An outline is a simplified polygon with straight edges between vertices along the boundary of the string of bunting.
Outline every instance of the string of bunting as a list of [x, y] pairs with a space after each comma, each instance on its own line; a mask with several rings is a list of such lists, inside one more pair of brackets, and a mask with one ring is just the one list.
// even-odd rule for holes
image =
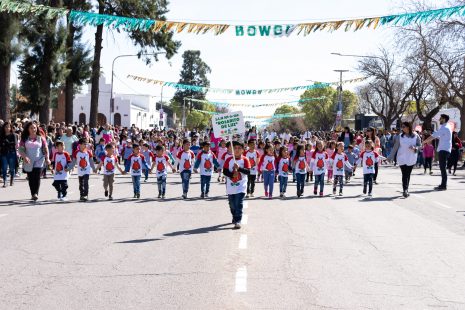
[[[257, 119], [265, 121], [270, 121], [278, 119], [291, 118], [301, 117], [305, 116], [305, 113], [288, 113], [286, 114], [275, 114], [271, 116], [244, 116], [245, 119]], [[196, 109], [192, 109], [195, 111], [206, 114], [211, 115], [221, 114], [219, 112], [209, 111]]]
[[294, 34], [305, 36], [318, 31], [333, 31], [342, 30], [346, 32], [351, 30], [356, 31], [363, 29], [375, 29], [381, 26], [406, 26], [413, 23], [427, 23], [433, 21], [465, 16], [465, 5], [429, 10], [391, 15], [378, 16], [362, 18], [288, 24], [242, 25], [169, 21], [101, 14], [33, 4], [26, 2], [20, 2], [12, 0], [0, 0], [0, 12], [5, 12], [26, 15], [43, 15], [47, 18], [63, 17], [69, 14], [70, 21], [77, 25], [89, 25], [94, 26], [103, 25], [117, 29], [159, 32], [184, 32], [196, 34], [212, 33], [216, 35], [221, 35], [231, 28], [235, 27], [235, 35], [239, 37], [285, 37]]
[[192, 85], [182, 84], [174, 82], [169, 82], [153, 79], [131, 75], [128, 75], [127, 77], [136, 81], [138, 81], [161, 86], [166, 86], [171, 87], [176, 89], [189, 90], [196, 92], [201, 92], [205, 93], [209, 92], [216, 93], [228, 94], [243, 95], [260, 95], [265, 94], [286, 92], [293, 91], [300, 91], [323, 88], [333, 85], [330, 83], [315, 83], [317, 84], [298, 86], [281, 88], [265, 89], [237, 89], [215, 88], [205, 87]]
[[225, 107], [229, 106], [240, 107], [256, 108], [263, 107], [277, 107], [285, 105], [289, 105], [299, 103], [306, 103], [304, 102], [323, 100], [327, 98], [324, 96], [320, 97], [312, 98], [307, 98], [298, 100], [276, 103], [262, 103], [258, 104], [252, 103], [235, 103], [219, 102], [206, 100], [202, 100], [193, 98], [188, 98], [188, 100], [195, 102], [210, 104], [212, 104], [216, 106]]
[[[171, 87], [176, 89], [189, 90], [196, 92], [201, 92], [205, 93], [209, 92], [216, 93], [228, 94], [241, 95], [261, 95], [265, 94], [286, 92], [297, 91], [303, 91], [307, 90], [324, 88], [330, 86], [335, 85], [339, 85], [339, 82], [325, 83], [317, 83], [309, 85], [298, 86], [281, 88], [265, 89], [237, 89], [215, 88], [205, 87], [192, 85], [182, 84], [174, 82], [169, 82], [153, 79], [133, 75], [129, 75], [126, 77], [137, 81], [155, 85]], [[343, 84], [360, 82], [367, 78], [364, 77], [348, 80], [343, 81]]]

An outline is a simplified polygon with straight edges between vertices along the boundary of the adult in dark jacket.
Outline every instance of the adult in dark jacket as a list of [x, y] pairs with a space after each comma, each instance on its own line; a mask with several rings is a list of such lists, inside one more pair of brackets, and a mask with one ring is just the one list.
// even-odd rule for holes
[[340, 135], [338, 139], [338, 142], [343, 142], [344, 144], [344, 148], [347, 149], [349, 145], [351, 145], [352, 144], [354, 140], [354, 136], [349, 127], [345, 127], [343, 132]]
[[12, 126], [10, 122], [6, 122], [0, 129], [0, 150], [2, 170], [3, 187], [6, 187], [7, 183], [7, 175], [8, 169], [10, 176], [10, 186], [13, 186], [16, 169], [17, 157], [17, 144], [18, 140], [16, 135], [13, 131]]

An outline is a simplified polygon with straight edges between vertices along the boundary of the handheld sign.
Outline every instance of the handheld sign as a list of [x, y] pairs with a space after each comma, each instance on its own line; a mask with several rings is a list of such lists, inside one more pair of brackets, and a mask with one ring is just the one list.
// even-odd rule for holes
[[231, 137], [235, 134], [243, 134], [245, 131], [245, 124], [242, 112], [238, 111], [239, 112], [234, 112], [214, 115], [212, 118], [213, 129], [215, 137]]

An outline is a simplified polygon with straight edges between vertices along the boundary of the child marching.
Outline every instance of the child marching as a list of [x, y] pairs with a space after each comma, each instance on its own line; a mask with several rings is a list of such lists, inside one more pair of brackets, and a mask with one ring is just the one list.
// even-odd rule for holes
[[133, 184], [134, 198], [139, 199], [140, 197], [140, 193], [142, 169], [152, 170], [146, 163], [145, 158], [140, 152], [140, 146], [134, 143], [132, 146], [133, 153], [129, 156], [127, 160], [129, 164], [129, 170], [127, 166], [125, 172], [130, 172], [131, 174]]
[[288, 148], [284, 146], [280, 148], [279, 156], [277, 159], [276, 163], [278, 174], [280, 192], [280, 196], [281, 198], [285, 198], [285, 196], [287, 189], [289, 173], [290, 172], [292, 171], [291, 166], [291, 162], [289, 157], [289, 153]]
[[375, 164], [378, 159], [378, 154], [374, 150], [374, 143], [370, 140], [365, 141], [365, 151], [360, 154], [360, 161], [363, 167], [364, 182], [363, 185], [363, 194], [367, 194], [367, 186], [368, 188], [368, 197], [371, 198], [372, 196], [373, 180], [375, 173]]
[[318, 186], [319, 188], [319, 194], [321, 198], [324, 194], [324, 180], [327, 169], [328, 154], [324, 150], [324, 146], [322, 141], [318, 140], [316, 143], [316, 149], [312, 157], [312, 162], [314, 178], [315, 182], [314, 183], [314, 195], [318, 195]]
[[241, 142], [233, 141], [234, 157], [231, 157], [226, 160], [223, 167], [223, 173], [227, 178], [226, 183], [226, 187], [230, 209], [232, 216], [232, 221], [235, 229], [240, 229], [241, 227], [243, 203], [247, 188], [247, 180], [250, 173], [250, 164], [247, 158], [243, 154], [244, 146]]
[[115, 153], [115, 149], [112, 143], [105, 145], [105, 154], [96, 169], [97, 170], [103, 169], [103, 180], [104, 194], [109, 200], [113, 200], [113, 187], [114, 181], [115, 169], [119, 170], [121, 174], [125, 174], [125, 173], [118, 163], [118, 159]]
[[208, 198], [210, 189], [210, 184], [213, 173], [215, 171], [219, 168], [219, 164], [214, 153], [210, 150], [211, 144], [206, 141], [202, 143], [202, 151], [198, 153], [197, 158], [195, 162], [194, 168], [196, 173], [200, 166], [201, 190], [201, 198]]
[[154, 167], [156, 170], [157, 181], [158, 191], [158, 198], [165, 199], [166, 191], [167, 170], [167, 166], [171, 168], [174, 173], [176, 170], [172, 165], [169, 157], [165, 152], [165, 148], [162, 144], [155, 147], [156, 155], [154, 162], [153, 170]]
[[264, 186], [265, 190], [265, 197], [272, 199], [273, 195], [274, 182], [274, 178], [276, 169], [275, 164], [276, 159], [273, 148], [272, 144], [266, 144], [264, 151], [265, 154], [261, 157], [259, 164], [259, 172], [263, 173]]
[[[155, 159], [155, 157], [154, 153], [150, 150], [150, 147], [149, 143], [144, 143], [142, 147], [142, 152], [141, 152], [145, 159], [148, 167], [152, 167], [152, 165]], [[147, 182], [149, 174], [149, 170], [143, 169], [144, 177], [144, 182]]]
[[183, 200], [188, 198], [188, 194], [190, 182], [191, 177], [194, 164], [194, 160], [195, 156], [194, 152], [190, 150], [191, 145], [189, 140], [185, 139], [182, 144], [183, 150], [179, 152], [177, 156], [179, 163], [179, 169], [182, 182], [182, 188], [183, 192], [182, 196]]
[[248, 149], [244, 154], [247, 158], [249, 161], [251, 167], [250, 170], [250, 175], [248, 176], [247, 189], [247, 198], [252, 197], [254, 197], [255, 188], [255, 184], [257, 180], [258, 170], [258, 163], [260, 158], [260, 154], [259, 153], [256, 149], [256, 140], [252, 139], [248, 141]]
[[81, 138], [79, 141], [79, 150], [76, 151], [74, 155], [75, 160], [78, 167], [78, 177], [79, 181], [80, 201], [88, 201], [89, 184], [89, 180], [91, 169], [95, 170], [94, 163], [92, 159], [92, 153], [87, 147], [87, 139]]
[[67, 193], [69, 173], [70, 168], [72, 161], [70, 156], [68, 152], [64, 151], [64, 143], [58, 140], [55, 144], [56, 151], [53, 156], [52, 165], [52, 173], [54, 173], [54, 180], [53, 185], [57, 191], [58, 195], [58, 199], [65, 202]]
[[295, 156], [293, 160], [293, 164], [294, 170], [296, 176], [297, 184], [297, 196], [299, 199], [302, 195], [303, 196], [305, 184], [305, 180], [307, 173], [309, 169], [307, 162], [305, 151], [305, 149], [303, 145], [298, 145], [295, 151]]
[[344, 142], [338, 142], [336, 148], [336, 152], [332, 155], [331, 159], [332, 163], [334, 180], [333, 183], [333, 195], [336, 195], [337, 191], [337, 186], [339, 183], [339, 196], [343, 195], [344, 178], [345, 172], [345, 167], [347, 166], [351, 169], [352, 167], [349, 162], [347, 156], [344, 152]]

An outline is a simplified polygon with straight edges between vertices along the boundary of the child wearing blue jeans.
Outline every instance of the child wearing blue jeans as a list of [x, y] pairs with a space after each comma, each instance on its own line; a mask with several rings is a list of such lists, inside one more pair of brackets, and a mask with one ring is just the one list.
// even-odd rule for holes
[[324, 144], [320, 139], [316, 143], [316, 149], [313, 154], [312, 159], [313, 173], [315, 178], [314, 189], [314, 195], [318, 195], [318, 186], [319, 188], [319, 194], [322, 198], [324, 194], [324, 180], [327, 169], [328, 154], [324, 150]]
[[265, 197], [271, 199], [272, 199], [273, 193], [275, 174], [276, 169], [275, 165], [276, 159], [273, 148], [272, 144], [267, 144], [264, 150], [264, 154], [261, 158], [259, 164], [259, 172], [262, 172], [263, 176], [265, 191]]

